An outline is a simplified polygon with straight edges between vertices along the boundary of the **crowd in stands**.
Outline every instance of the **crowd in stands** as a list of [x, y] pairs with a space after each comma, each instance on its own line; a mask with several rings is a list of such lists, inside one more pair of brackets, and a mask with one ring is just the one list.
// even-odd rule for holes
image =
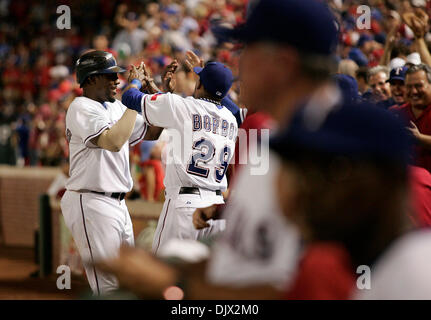
[[[56, 28], [57, 6], [43, 2], [0, 1], [0, 164], [24, 166], [59, 166], [68, 156], [68, 148], [65, 137], [65, 115], [70, 102], [83, 92], [75, 80], [74, 63], [83, 52], [92, 48], [112, 52], [120, 65], [126, 67], [144, 60], [159, 85], [163, 68], [174, 59], [184, 61], [187, 50], [192, 50], [205, 61], [217, 60], [226, 64], [238, 76], [238, 59], [240, 52], [233, 43], [219, 43], [211, 28], [219, 23], [236, 25], [244, 21], [249, 0], [162, 0], [158, 1], [63, 1], [71, 10], [71, 29]], [[423, 130], [427, 130], [427, 123], [418, 122], [421, 112], [410, 115], [406, 104], [413, 105], [413, 109], [424, 111], [431, 102], [431, 87], [418, 88], [419, 83], [405, 84], [406, 75], [420, 75], [426, 84], [430, 81], [431, 54], [428, 48], [431, 42], [429, 27], [430, 1], [418, 0], [388, 0], [384, 1], [326, 0], [337, 18], [339, 32], [338, 61], [338, 73], [344, 75], [340, 82], [350, 81], [357, 99], [371, 100], [379, 106], [399, 114], [406, 113], [412, 121], [409, 129], [418, 140], [416, 165], [431, 171], [431, 156]], [[162, 143], [145, 143], [136, 146], [131, 158], [136, 174], [135, 180], [142, 196], [151, 200], [158, 199], [163, 168], [160, 164]], [[177, 82], [176, 93], [186, 96], [193, 94], [195, 78], [186, 65], [181, 65], [176, 74]], [[369, 28], [358, 29], [358, 20], [364, 12], [356, 10], [359, 5], [368, 5], [371, 11]], [[239, 85], [237, 81], [230, 92], [230, 97], [239, 104]], [[118, 91], [119, 97], [125, 82], [123, 77]]]

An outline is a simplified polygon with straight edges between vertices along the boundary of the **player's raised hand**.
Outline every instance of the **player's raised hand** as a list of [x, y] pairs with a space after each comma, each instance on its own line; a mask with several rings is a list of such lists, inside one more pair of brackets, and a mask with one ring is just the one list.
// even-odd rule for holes
[[178, 63], [177, 60], [173, 60], [166, 68], [163, 77], [163, 87], [164, 91], [169, 92], [174, 92], [176, 85], [176, 80], [174, 75], [178, 67]]
[[143, 60], [140, 65], [140, 66], [137, 67], [133, 65], [130, 66], [130, 69], [128, 78], [128, 82], [131, 83], [132, 80], [137, 79], [142, 82], [145, 80], [145, 75], [142, 70]]
[[204, 67], [204, 63], [202, 59], [201, 59], [192, 51], [188, 50], [186, 53], [186, 60], [184, 61], [186, 66], [189, 70], [189, 71], [193, 71], [193, 68], [196, 67]]

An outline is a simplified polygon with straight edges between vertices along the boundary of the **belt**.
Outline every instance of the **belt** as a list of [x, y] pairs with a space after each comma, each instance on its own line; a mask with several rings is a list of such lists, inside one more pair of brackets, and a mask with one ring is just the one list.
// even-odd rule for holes
[[115, 193], [104, 192], [92, 191], [90, 190], [89, 192], [93, 193], [107, 196], [121, 201], [122, 200], [125, 198], [126, 193], [122, 192], [122, 193], [115, 192]]
[[[199, 188], [193, 187], [181, 187], [179, 191], [179, 194], [193, 194], [200, 195], [200, 191]], [[222, 194], [221, 190], [215, 190], [216, 195], [221, 196]]]

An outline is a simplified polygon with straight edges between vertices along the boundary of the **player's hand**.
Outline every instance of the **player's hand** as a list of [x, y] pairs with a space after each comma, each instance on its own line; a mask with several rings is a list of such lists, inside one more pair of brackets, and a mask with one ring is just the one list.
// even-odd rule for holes
[[140, 65], [137, 67], [133, 65], [130, 66], [130, 69], [128, 79], [128, 81], [130, 84], [132, 80], [137, 79], [142, 82], [144, 82], [146, 79], [145, 75], [143, 71], [144, 62], [142, 61]]
[[155, 83], [153, 77], [152, 79], [151, 73], [148, 67], [144, 63], [140, 65], [142, 66], [141, 70], [144, 76], [144, 81], [142, 90], [146, 89], [149, 93], [153, 94], [154, 93], [160, 92], [160, 90]]
[[193, 216], [193, 224], [196, 230], [197, 229], [203, 229], [211, 226], [206, 222], [213, 217], [216, 212], [217, 207], [216, 205], [212, 205], [212, 206], [204, 208], [198, 208], [194, 211]]
[[194, 52], [189, 50], [189, 51], [186, 52], [186, 57], [185, 64], [189, 71], [193, 71], [193, 68], [196, 67], [204, 67], [204, 63], [203, 60], [198, 57]]
[[175, 60], [169, 64], [166, 68], [163, 77], [163, 88], [165, 92], [174, 92], [176, 85], [176, 80], [174, 76], [175, 73], [178, 67], [178, 63], [177, 60]]
[[162, 262], [149, 253], [143, 250], [130, 247], [121, 247], [117, 257], [95, 263], [96, 267], [101, 270], [115, 275], [120, 283], [120, 286], [126, 288], [139, 295], [155, 297], [161, 297], [165, 289], [170, 286], [175, 284], [177, 276], [175, 269]]

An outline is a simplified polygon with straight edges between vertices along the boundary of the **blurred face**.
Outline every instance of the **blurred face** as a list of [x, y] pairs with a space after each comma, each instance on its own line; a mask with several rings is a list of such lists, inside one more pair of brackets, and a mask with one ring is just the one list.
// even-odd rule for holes
[[431, 87], [428, 82], [427, 77], [425, 71], [421, 70], [420, 71], [407, 75], [405, 81], [407, 102], [411, 104], [413, 107], [420, 108], [424, 108], [431, 103]]
[[95, 49], [98, 50], [106, 50], [108, 47], [108, 40], [105, 35], [101, 35], [96, 37], [95, 36], [93, 43]]
[[263, 110], [270, 115], [274, 113], [275, 102], [279, 96], [285, 92], [291, 82], [291, 78], [294, 77], [295, 68], [298, 63], [294, 66], [293, 60], [295, 59], [294, 54], [283, 48], [266, 44], [257, 43], [247, 45], [241, 54], [239, 66], [240, 70], [239, 75], [241, 83], [240, 101], [251, 110], [256, 111]]
[[370, 76], [369, 81], [369, 85], [372, 91], [372, 93], [376, 101], [381, 101], [389, 99], [391, 96], [391, 92], [390, 85], [387, 81], [386, 83], [387, 77], [385, 73], [386, 72], [378, 72], [377, 74]]
[[390, 87], [392, 96], [395, 101], [398, 105], [403, 104], [405, 101], [406, 87], [405, 89], [404, 81], [400, 80], [392, 80], [390, 83]]
[[115, 98], [117, 91], [117, 86], [119, 85], [119, 81], [118, 77], [116, 73], [106, 74], [97, 75], [93, 78], [93, 82], [91, 82], [92, 90], [98, 93], [98, 101], [104, 101], [115, 102]]

